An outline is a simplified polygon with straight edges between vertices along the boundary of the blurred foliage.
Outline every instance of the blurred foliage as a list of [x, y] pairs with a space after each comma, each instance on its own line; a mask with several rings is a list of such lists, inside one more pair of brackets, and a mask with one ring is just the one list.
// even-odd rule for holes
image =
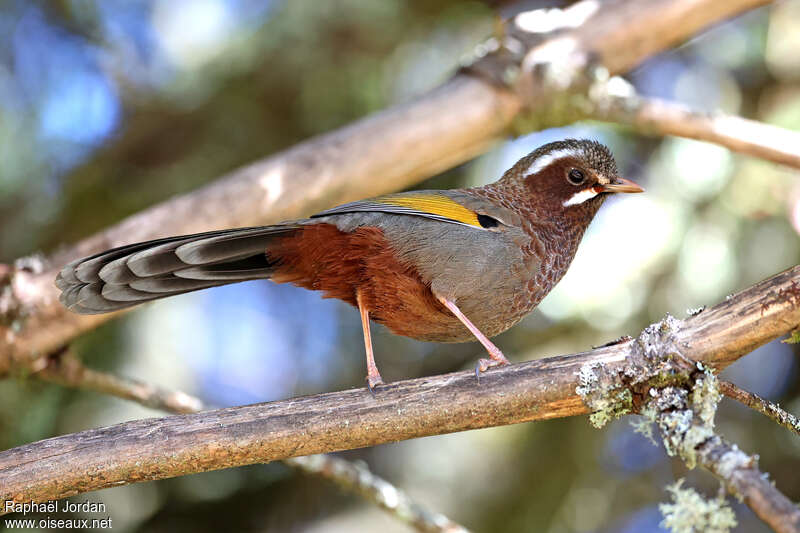
[[[430, 89], [447, 79], [474, 45], [492, 32], [494, 11], [483, 2], [338, 0], [333, 2], [232, 0], [44, 1], [5, 0], [0, 11], [0, 261], [68, 244], [154, 203], [202, 185], [241, 165]], [[609, 202], [592, 226], [567, 277], [529, 318], [497, 339], [501, 348], [515, 360], [574, 352], [638, 330], [669, 312], [682, 318], [687, 308], [708, 304], [799, 262], [800, 190], [796, 172], [695, 141], [641, 137], [611, 125], [585, 124], [528, 135], [499, 147], [479, 159], [419, 185], [432, 188], [486, 183], [535, 146], [562, 136], [591, 136], [610, 144], [625, 175], [645, 185], [648, 194]], [[675, 462], [620, 420], [597, 432], [583, 419], [568, 419], [421, 439], [346, 453], [345, 457], [362, 460], [425, 504], [478, 531], [625, 532], [659, 531], [658, 502], [667, 500], [665, 487], [680, 477], [709, 496], [717, 490], [711, 477]], [[161, 301], [84, 336], [74, 348], [88, 364], [193, 393], [218, 406], [254, 402], [361, 385], [364, 373], [359, 319], [350, 307], [292, 287], [252, 282]], [[275, 463], [108, 490], [74, 499], [106, 502], [116, 531], [406, 531], [404, 527], [360, 499]], [[717, 109], [800, 130], [800, 2], [790, 0], [717, 27], [676, 50], [652, 58], [628, 76], [642, 93], [679, 100], [703, 109]], [[0, 438], [4, 447], [156, 413], [113, 398], [61, 388], [25, 376], [0, 382]], [[741, 407], [724, 402], [718, 418], [720, 431], [747, 451], [760, 454], [762, 466], [790, 498], [800, 500], [800, 442], [778, 426]], [[481, 348], [476, 345], [433, 345], [396, 337], [376, 327], [375, 348], [384, 377], [392, 380], [471, 367]], [[796, 345], [773, 342], [732, 366], [725, 375], [740, 385], [800, 411]], [[766, 530], [745, 507], [734, 503], [741, 531]]]

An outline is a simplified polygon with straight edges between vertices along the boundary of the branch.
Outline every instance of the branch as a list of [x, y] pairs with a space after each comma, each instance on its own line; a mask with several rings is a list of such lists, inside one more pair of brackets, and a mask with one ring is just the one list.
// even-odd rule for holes
[[205, 408], [200, 399], [180, 391], [172, 391], [137, 380], [122, 377], [88, 368], [68, 350], [54, 354], [43, 360], [44, 366], [40, 368], [35, 367], [30, 369], [38, 379], [66, 386], [106, 394], [133, 401], [147, 407], [177, 414], [198, 412]]
[[[656, 135], [671, 135], [715, 143], [735, 151], [800, 169], [800, 133], [763, 123], [717, 112], [710, 113], [693, 110], [681, 104], [653, 98], [643, 98], [631, 93], [627, 95], [605, 95], [595, 99], [593, 108], [586, 114], [587, 118], [623, 124], [633, 127], [638, 133]], [[617, 79], [613, 82], [622, 82]]]
[[468, 533], [465, 528], [439, 513], [433, 513], [422, 507], [412, 500], [403, 492], [370, 471], [365, 465], [322, 454], [290, 458], [284, 462], [307, 472], [328, 478], [347, 490], [357, 493], [421, 532], [440, 533]]
[[800, 437], [800, 421], [797, 417], [786, 411], [776, 404], [768, 401], [729, 382], [720, 380], [720, 390], [726, 396], [737, 401], [771, 419], [778, 424], [784, 427]]
[[0, 499], [20, 501], [45, 501], [111, 486], [318, 453], [357, 448], [424, 436], [588, 413], [596, 398], [584, 391], [588, 380], [607, 390], [627, 389], [634, 402], [647, 396], [651, 380], [663, 380], [663, 354], [672, 354], [722, 368], [753, 349], [796, 328], [800, 321], [800, 266], [796, 266], [737, 294], [710, 309], [681, 321], [671, 318], [644, 331], [640, 338], [578, 354], [522, 363], [491, 370], [477, 379], [470, 371], [394, 383], [380, 388], [374, 398], [365, 388], [159, 419], [139, 420], [36, 442], [0, 453]]
[[778, 490], [758, 468], [756, 459], [744, 453], [735, 446], [716, 435], [698, 448], [698, 462], [724, 482], [729, 493], [741, 499], [766, 523], [777, 533], [800, 533], [800, 509]]
[[653, 388], [649, 392], [649, 400], [645, 409], [652, 411], [645, 415], [652, 418], [660, 428], [669, 455], [680, 455], [691, 469], [697, 464], [702, 465], [722, 481], [729, 493], [743, 501], [765, 522], [775, 531], [781, 533], [797, 533], [800, 529], [800, 509], [778, 490], [758, 468], [756, 458], [748, 455], [713, 432], [713, 418], [719, 396], [715, 377], [709, 372], [697, 380], [691, 394], [686, 389], [674, 387]]
[[[548, 34], [528, 32], [516, 25], [508, 32], [514, 36], [479, 63], [493, 62], [496, 66], [488, 71], [523, 73], [519, 92], [471, 73], [461, 73], [442, 86], [409, 103], [386, 110], [239, 169], [194, 192], [171, 199], [135, 215], [51, 257], [38, 268], [15, 268], [0, 285], [0, 374], [56, 350], [80, 334], [110, 319], [113, 315], [74, 315], [59, 305], [53, 282], [56, 270], [68, 260], [122, 244], [164, 236], [220, 228], [263, 224], [302, 216], [337, 203], [401, 189], [476, 156], [508, 134], [523, 107], [529, 117], [553, 109], [549, 96], [581, 84], [580, 69], [597, 60], [612, 74], [625, 72], [650, 56], [676, 44], [708, 26], [768, 2], [762, 0], [614, 0], [601, 4], [586, 0], [569, 8], [584, 13], [577, 27]], [[541, 61], [576, 66], [576, 70], [555, 84], [549, 76], [527, 76]], [[544, 53], [557, 49], [562, 55]]]
[[[393, 516], [422, 532], [467, 533], [465, 528], [439, 513], [429, 511], [409, 498], [405, 493], [370, 471], [367, 466], [322, 454], [308, 457], [296, 457], [285, 461], [287, 465], [331, 480], [344, 489], [357, 494], [381, 508]], [[46, 367], [30, 369], [35, 377], [50, 382], [109, 395], [136, 402], [147, 407], [177, 414], [198, 412], [206, 408], [200, 399], [179, 391], [171, 391], [139, 381], [87, 368], [68, 348], [45, 359]]]

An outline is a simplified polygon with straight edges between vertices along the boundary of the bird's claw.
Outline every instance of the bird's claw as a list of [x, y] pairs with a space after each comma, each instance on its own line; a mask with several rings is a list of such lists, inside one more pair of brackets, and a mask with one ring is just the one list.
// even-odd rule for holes
[[385, 385], [380, 375], [374, 376], [368, 375], [366, 378], [367, 387], [370, 393], [374, 398], [375, 394], [375, 388], [380, 385]]
[[504, 358], [502, 360], [498, 359], [492, 359], [482, 358], [478, 360], [475, 369], [475, 376], [479, 381], [480, 374], [486, 371], [490, 368], [500, 366], [504, 366], [510, 364], [508, 360]]

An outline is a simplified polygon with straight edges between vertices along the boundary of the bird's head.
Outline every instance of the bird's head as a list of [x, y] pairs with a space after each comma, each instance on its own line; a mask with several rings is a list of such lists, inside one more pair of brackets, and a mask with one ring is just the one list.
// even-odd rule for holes
[[529, 200], [531, 207], [541, 214], [558, 215], [590, 221], [608, 194], [644, 192], [642, 187], [618, 175], [615, 161], [609, 149], [602, 144], [591, 140], [566, 139], [541, 146], [517, 162], [506, 174], [503, 179], [515, 182]]

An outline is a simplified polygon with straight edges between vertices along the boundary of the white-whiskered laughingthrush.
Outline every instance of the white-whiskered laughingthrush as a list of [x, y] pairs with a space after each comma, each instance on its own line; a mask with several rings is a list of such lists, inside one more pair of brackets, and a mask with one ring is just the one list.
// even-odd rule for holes
[[608, 194], [643, 192], [637, 184], [619, 177], [613, 156], [605, 146], [592, 140], [567, 140], [544, 145], [520, 160], [497, 182], [477, 188], [405, 192], [340, 205], [309, 218], [260, 227], [231, 229], [159, 239], [120, 247], [69, 263], [60, 272], [55, 283], [62, 290], [61, 302], [74, 312], [86, 314], [105, 313], [160, 298], [229, 283], [265, 278], [281, 283], [288, 282], [346, 301], [359, 309], [363, 324], [369, 388], [383, 383], [372, 353], [369, 319], [387, 326], [394, 333], [426, 341], [462, 343], [476, 338], [486, 349], [490, 358], [478, 361], [479, 371], [509, 362], [489, 338], [507, 330], [532, 310], [564, 275], [585, 231]]

